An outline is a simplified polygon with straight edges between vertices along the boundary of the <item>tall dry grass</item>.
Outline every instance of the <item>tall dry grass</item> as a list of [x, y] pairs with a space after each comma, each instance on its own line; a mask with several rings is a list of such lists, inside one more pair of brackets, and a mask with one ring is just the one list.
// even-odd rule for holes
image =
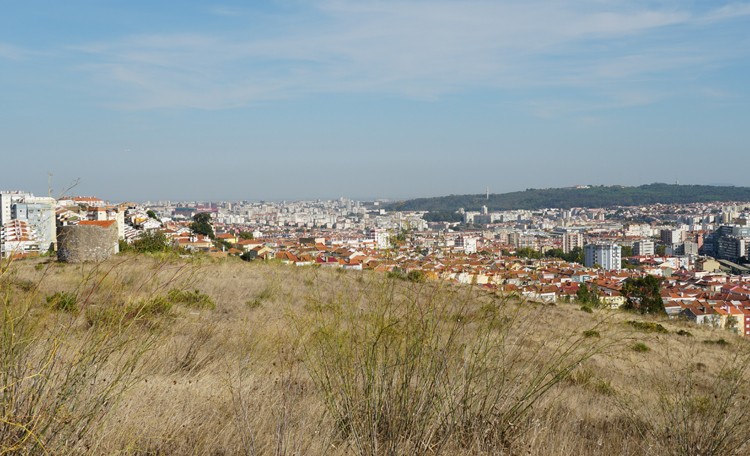
[[[523, 302], [470, 287], [404, 281], [366, 272], [340, 273], [323, 269], [193, 258], [124, 255], [100, 264], [72, 265], [36, 260], [4, 264], [0, 281], [2, 301], [2, 418], [0, 454], [244, 454], [248, 455], [357, 454], [369, 455], [402, 454], [744, 454], [748, 449], [744, 435], [747, 405], [747, 348], [745, 342], [723, 333], [658, 319], [667, 332], [650, 331], [652, 321], [634, 325], [630, 321], [641, 317], [602, 310], [586, 313], [569, 304], [550, 306]], [[640, 342], [650, 350], [636, 352], [632, 347]], [[729, 340], [728, 346], [702, 341]]]

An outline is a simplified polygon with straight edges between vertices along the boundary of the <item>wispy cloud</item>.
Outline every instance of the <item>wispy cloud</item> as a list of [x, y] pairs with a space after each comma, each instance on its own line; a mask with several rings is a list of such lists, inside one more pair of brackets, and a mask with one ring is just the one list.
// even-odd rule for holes
[[29, 52], [23, 48], [5, 43], [0, 42], [0, 59], [17, 60], [22, 58], [29, 54]]
[[116, 41], [77, 46], [76, 50], [84, 54], [87, 62], [82, 68], [115, 87], [122, 96], [111, 101], [124, 109], [179, 107], [217, 109], [247, 105], [257, 101], [320, 93], [386, 93], [409, 97], [430, 98], [468, 89], [522, 90], [538, 87], [585, 87], [605, 94], [613, 85], [625, 84], [622, 94], [615, 94], [607, 103], [615, 105], [637, 90], [628, 86], [674, 71], [688, 69], [736, 56], [741, 49], [719, 51], [697, 39], [684, 40], [697, 29], [711, 27], [714, 22], [746, 17], [750, 12], [750, 4], [735, 4], [700, 13], [678, 8], [654, 9], [635, 1], [597, 1], [567, 2], [534, 0], [501, 2], [475, 0], [463, 1], [374, 1], [326, 0], [315, 3], [315, 20], [297, 20], [294, 27], [288, 27], [288, 18], [280, 19], [275, 36], [257, 36], [247, 31], [233, 30], [210, 33], [130, 36]]

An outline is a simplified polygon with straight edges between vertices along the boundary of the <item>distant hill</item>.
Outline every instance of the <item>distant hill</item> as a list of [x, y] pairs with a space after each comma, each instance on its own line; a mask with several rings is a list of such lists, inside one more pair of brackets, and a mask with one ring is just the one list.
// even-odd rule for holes
[[389, 210], [406, 211], [418, 210], [439, 211], [454, 211], [463, 207], [466, 211], [479, 210], [484, 205], [491, 211], [525, 209], [586, 207], [591, 208], [599, 208], [611, 206], [635, 206], [659, 203], [668, 204], [680, 204], [721, 201], [750, 201], [750, 187], [695, 185], [679, 185], [656, 183], [637, 187], [615, 186], [599, 186], [544, 189], [528, 189], [523, 191], [500, 194], [490, 194], [488, 200], [484, 194], [464, 195], [453, 195], [429, 198], [421, 198], [397, 202], [388, 206]]

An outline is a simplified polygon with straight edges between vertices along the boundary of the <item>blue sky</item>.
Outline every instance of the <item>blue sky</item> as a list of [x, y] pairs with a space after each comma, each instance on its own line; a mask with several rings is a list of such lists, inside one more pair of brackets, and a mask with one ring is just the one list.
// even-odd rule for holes
[[75, 192], [116, 200], [177, 199], [305, 199], [339, 197], [408, 197], [510, 191], [581, 184], [714, 183], [750, 185], [750, 1], [534, 0], [490, 1], [286, 0], [262, 2], [52, 1], [0, 1], [0, 188], [47, 192], [48, 171], [52, 173], [55, 193], [79, 179]]

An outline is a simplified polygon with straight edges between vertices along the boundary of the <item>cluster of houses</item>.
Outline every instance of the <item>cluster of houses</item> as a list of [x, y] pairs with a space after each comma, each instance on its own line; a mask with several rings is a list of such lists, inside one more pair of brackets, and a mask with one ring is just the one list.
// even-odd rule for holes
[[[474, 285], [506, 294], [515, 294], [527, 299], [548, 302], [574, 301], [583, 285], [596, 294], [603, 305], [618, 308], [627, 301], [621, 289], [628, 278], [650, 275], [662, 278], [662, 299], [669, 316], [689, 319], [697, 323], [730, 330], [740, 335], [750, 335], [750, 276], [731, 274], [710, 258], [645, 254], [624, 258], [629, 267], [611, 269], [593, 268], [555, 258], [523, 258], [515, 253], [525, 245], [508, 236], [486, 236], [481, 232], [413, 232], [408, 239], [396, 239], [389, 230], [375, 229], [324, 232], [320, 235], [284, 230], [266, 234], [254, 229], [248, 232], [230, 224], [214, 223], [215, 239], [193, 232], [190, 219], [158, 218], [154, 212], [134, 203], [110, 205], [98, 198], [86, 197], [67, 198], [55, 201], [20, 192], [0, 193], [2, 235], [0, 242], [3, 254], [24, 256], [58, 248], [55, 234], [74, 226], [105, 230], [110, 234], [98, 241], [96, 255], [116, 253], [118, 242], [132, 242], [147, 232], [161, 232], [175, 248], [217, 256], [237, 255], [247, 260], [274, 260], [290, 265], [390, 272], [397, 269], [406, 273], [417, 271], [427, 279]], [[79, 244], [88, 242], [91, 237], [70, 235]], [[577, 234], [571, 246], [581, 244]], [[114, 244], [112, 248], [102, 247], [101, 242]]]
[[529, 259], [499, 252], [488, 252], [469, 254], [454, 250], [437, 254], [418, 255], [404, 247], [396, 249], [378, 249], [371, 239], [333, 243], [324, 238], [301, 238], [293, 240], [250, 239], [245, 241], [227, 234], [218, 237], [235, 244], [235, 253], [251, 253], [251, 258], [275, 259], [283, 263], [298, 266], [318, 265], [322, 267], [388, 272], [398, 268], [404, 272], [419, 271], [428, 279], [475, 285], [507, 294], [515, 294], [531, 300], [549, 302], [575, 302], [580, 287], [584, 284], [597, 295], [603, 305], [616, 309], [627, 302], [621, 290], [626, 279], [650, 274], [663, 277], [661, 294], [667, 314], [671, 317], [688, 319], [697, 323], [730, 330], [739, 335], [750, 335], [750, 276], [734, 275], [720, 271], [716, 262], [707, 258], [700, 261], [697, 269], [688, 270], [672, 257], [634, 257], [635, 267], [618, 271], [595, 269], [553, 258]]

